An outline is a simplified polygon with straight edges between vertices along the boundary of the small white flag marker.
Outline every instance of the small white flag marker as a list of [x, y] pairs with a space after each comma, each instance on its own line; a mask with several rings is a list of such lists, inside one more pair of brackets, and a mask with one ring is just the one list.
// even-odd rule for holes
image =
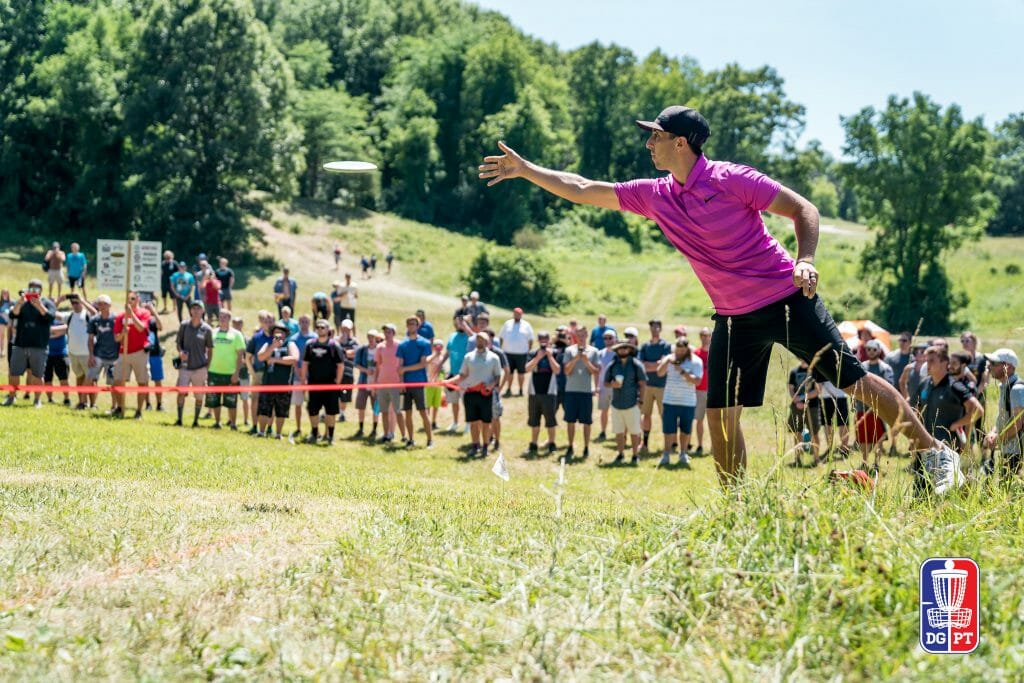
[[505, 481], [509, 480], [509, 474], [503, 454], [499, 453], [492, 468], [493, 473]]

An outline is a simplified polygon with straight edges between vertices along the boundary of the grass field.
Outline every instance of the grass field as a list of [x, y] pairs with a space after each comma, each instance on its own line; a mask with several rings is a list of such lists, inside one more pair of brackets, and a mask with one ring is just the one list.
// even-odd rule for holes
[[[0, 680], [148, 679], [649, 680], [1017, 680], [1024, 667], [1024, 506], [1019, 485], [1008, 490], [977, 483], [939, 503], [912, 501], [902, 459], [886, 457], [876, 498], [826, 484], [823, 471], [785, 468], [783, 376], [792, 360], [779, 353], [773, 360], [768, 404], [746, 416], [753, 463], [747, 485], [727, 496], [719, 490], [709, 458], [696, 460], [693, 471], [658, 470], [650, 458], [634, 469], [601, 467], [614, 453], [597, 445], [589, 461], [560, 469], [554, 458], [526, 459], [525, 399], [506, 399], [504, 450], [512, 479], [506, 484], [489, 472], [492, 461], [465, 461], [462, 436], [439, 436], [435, 450], [385, 450], [350, 439], [354, 425], [342, 425], [336, 447], [293, 446], [232, 433], [172, 428], [170, 413], [147, 413], [141, 424], [50, 406], [34, 411], [25, 402], [0, 412]], [[376, 214], [318, 217], [316, 207], [276, 207], [264, 227], [269, 247], [291, 267], [303, 295], [328, 287], [335, 275], [329, 249], [340, 239], [350, 269], [362, 250], [396, 249], [396, 273], [361, 283], [360, 327], [397, 319], [423, 305], [441, 332], [462, 286], [456, 280], [482, 243], [476, 239]], [[602, 239], [583, 250], [564, 235], [548, 242], [564, 283], [573, 290], [580, 316], [605, 304], [614, 323], [640, 323], [653, 314], [694, 326], [703, 324], [706, 298], [678, 257], [657, 249], [632, 257], [624, 243]], [[917, 647], [917, 574], [920, 561], [935, 555], [973, 556], [982, 568], [982, 644], [968, 656], [928, 656]], [[987, 350], [1020, 335], [1006, 297], [1022, 276], [1004, 272], [1024, 246], [1001, 238], [966, 247], [953, 277], [971, 287], [973, 320]], [[823, 235], [821, 261], [826, 297], [857, 289], [853, 276], [863, 228], [844, 226], [850, 233]], [[40, 271], [19, 247], [0, 253], [0, 287], [17, 288]], [[251, 272], [235, 306], [251, 322], [257, 309], [269, 306], [271, 274]]]

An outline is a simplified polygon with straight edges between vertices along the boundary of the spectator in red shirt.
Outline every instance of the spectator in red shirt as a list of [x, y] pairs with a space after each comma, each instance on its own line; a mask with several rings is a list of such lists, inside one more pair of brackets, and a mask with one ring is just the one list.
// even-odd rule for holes
[[220, 303], [221, 283], [212, 270], [208, 269], [204, 271], [201, 286], [201, 290], [206, 311], [207, 320], [211, 325], [219, 320]]
[[[128, 378], [129, 374], [133, 373], [138, 386], [146, 386], [149, 381], [149, 360], [147, 351], [150, 313], [140, 306], [138, 292], [130, 292], [127, 299], [125, 312], [117, 315], [114, 321], [114, 334], [119, 346], [119, 356], [114, 368], [115, 378], [114, 387], [124, 386]], [[125, 399], [124, 394], [116, 391], [112, 393], [114, 405], [112, 416], [123, 416]], [[141, 420], [146, 395], [140, 391], [137, 395], [137, 409], [133, 418]]]
[[695, 419], [697, 446], [693, 453], [693, 457], [703, 457], [704, 424], [707, 410], [708, 378], [708, 359], [712, 333], [708, 327], [703, 327], [699, 333], [701, 345], [693, 350], [694, 355], [698, 356], [704, 364], [704, 372], [700, 381], [696, 386], [697, 402], [695, 413]]

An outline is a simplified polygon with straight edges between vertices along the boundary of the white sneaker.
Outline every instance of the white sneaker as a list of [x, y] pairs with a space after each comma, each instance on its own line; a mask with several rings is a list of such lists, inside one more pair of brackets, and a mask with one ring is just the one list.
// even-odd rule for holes
[[452, 423], [445, 431], [448, 433], [455, 433], [457, 432], [459, 428], [458, 423]]
[[958, 488], [964, 484], [964, 476], [960, 467], [960, 455], [946, 445], [936, 448], [930, 449], [922, 454], [922, 469], [927, 482], [931, 484], [932, 489], [936, 495], [943, 495], [949, 491]]

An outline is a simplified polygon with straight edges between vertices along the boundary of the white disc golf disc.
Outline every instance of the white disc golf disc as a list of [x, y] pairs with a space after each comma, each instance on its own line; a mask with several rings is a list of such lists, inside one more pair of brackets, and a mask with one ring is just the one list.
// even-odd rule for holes
[[371, 162], [359, 161], [332, 161], [324, 164], [323, 169], [329, 172], [342, 173], [365, 173], [377, 170], [377, 165]]

